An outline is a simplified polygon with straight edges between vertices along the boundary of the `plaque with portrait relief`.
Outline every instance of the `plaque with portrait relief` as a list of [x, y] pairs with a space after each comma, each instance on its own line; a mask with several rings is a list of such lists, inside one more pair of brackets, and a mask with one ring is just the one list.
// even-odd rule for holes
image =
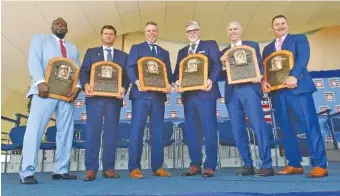
[[264, 70], [265, 68], [264, 76], [264, 80], [268, 82], [271, 86], [270, 91], [281, 89], [286, 87], [287, 86], [283, 85], [284, 81], [289, 77], [290, 71], [292, 68], [294, 64], [294, 57], [292, 53], [292, 52], [285, 50], [282, 50], [275, 52], [270, 55], [264, 59]]
[[48, 97], [66, 101], [70, 101], [72, 98], [67, 96], [71, 93], [71, 91], [75, 89], [78, 81], [80, 68], [79, 70], [79, 68], [73, 61], [67, 58], [61, 57], [55, 57], [57, 58], [52, 58], [48, 63], [48, 64], [45, 75], [45, 80], [49, 87], [49, 93]]
[[228, 57], [227, 58], [224, 65], [226, 69], [228, 81], [228, 84], [232, 84], [245, 83], [251, 82], [255, 79], [261, 77], [257, 58], [255, 49], [249, 46], [243, 45], [239, 45], [241, 46], [236, 46], [230, 49], [225, 52], [224, 56]]
[[196, 90], [201, 90], [205, 88], [206, 88], [207, 84], [208, 74], [208, 60], [207, 56], [200, 54], [193, 54], [189, 55], [180, 62], [179, 73], [179, 85], [181, 88], [181, 92]]
[[138, 72], [140, 85], [143, 90], [154, 91], [158, 91], [163, 92], [167, 90], [170, 86], [168, 81], [168, 77], [165, 63], [158, 59], [153, 57], [144, 57], [139, 59], [137, 63], [138, 65]]
[[117, 97], [120, 95], [120, 91], [122, 86], [122, 67], [119, 65], [113, 62], [109, 61], [101, 61], [92, 65], [91, 70], [90, 85], [93, 86], [93, 95], [96, 96]]

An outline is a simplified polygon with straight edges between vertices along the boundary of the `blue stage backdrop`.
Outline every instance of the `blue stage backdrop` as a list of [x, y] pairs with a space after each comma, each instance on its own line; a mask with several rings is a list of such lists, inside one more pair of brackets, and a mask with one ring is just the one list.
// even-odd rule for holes
[[[313, 78], [314, 83], [318, 90], [314, 95], [316, 109], [318, 112], [327, 109], [332, 109], [332, 113], [339, 112], [340, 110], [340, 88], [339, 77], [332, 78]], [[165, 119], [184, 119], [183, 107], [180, 94], [174, 92], [174, 88], [172, 88], [172, 92], [166, 96], [169, 98], [165, 104]], [[75, 121], [86, 121], [85, 95], [82, 91], [74, 102], [75, 108]], [[121, 111], [120, 119], [127, 120], [131, 119], [131, 102], [128, 97], [129, 95], [129, 91], [124, 98], [124, 105]], [[226, 107], [224, 103], [224, 98], [220, 98], [222, 99], [217, 100], [217, 109], [216, 113], [219, 118], [228, 118], [228, 113]], [[320, 117], [320, 122], [322, 130], [324, 136], [326, 141], [330, 141], [330, 136], [328, 128], [325, 123], [326, 119], [325, 117]], [[262, 103], [264, 111], [270, 110], [269, 104], [268, 100], [264, 99]], [[222, 95], [224, 94], [224, 81], [219, 83], [220, 90]], [[266, 121], [271, 123], [271, 116], [266, 114]]]

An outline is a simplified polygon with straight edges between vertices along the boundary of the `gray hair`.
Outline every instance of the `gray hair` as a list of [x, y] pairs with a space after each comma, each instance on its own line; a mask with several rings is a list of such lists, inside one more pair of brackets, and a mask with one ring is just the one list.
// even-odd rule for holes
[[189, 26], [193, 25], [197, 27], [199, 30], [200, 28], [200, 26], [198, 22], [194, 21], [191, 21], [187, 23], [185, 27], [185, 29]]
[[239, 25], [242, 30], [242, 24], [241, 26], [240, 22], [236, 21], [232, 21], [229, 23], [228, 24], [227, 28], [228, 30], [231, 24], [235, 24]]

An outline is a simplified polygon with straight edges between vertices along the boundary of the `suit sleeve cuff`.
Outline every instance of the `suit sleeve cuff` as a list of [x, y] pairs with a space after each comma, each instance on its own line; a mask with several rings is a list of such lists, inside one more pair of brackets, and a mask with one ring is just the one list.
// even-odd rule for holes
[[45, 82], [45, 80], [39, 80], [35, 82], [34, 85], [37, 86], [41, 83]]

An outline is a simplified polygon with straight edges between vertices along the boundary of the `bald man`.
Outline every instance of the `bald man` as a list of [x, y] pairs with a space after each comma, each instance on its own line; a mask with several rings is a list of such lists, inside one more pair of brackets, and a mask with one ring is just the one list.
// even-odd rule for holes
[[[255, 174], [247, 137], [244, 112], [247, 114], [251, 128], [254, 130], [258, 145], [259, 153], [261, 161], [261, 167], [256, 176], [273, 176], [274, 172], [272, 168], [272, 164], [271, 153], [269, 143], [269, 134], [265, 124], [264, 114], [261, 103], [261, 99], [263, 95], [260, 84], [262, 77], [254, 79], [253, 82], [229, 85], [225, 70], [222, 75], [225, 80], [225, 102], [230, 118], [232, 126], [232, 130], [236, 144], [244, 164], [243, 171], [236, 174], [239, 176], [247, 176]], [[242, 41], [241, 38], [243, 30], [239, 22], [235, 21], [228, 24], [228, 34], [231, 44], [226, 48], [221, 51], [223, 55], [227, 51], [233, 47], [243, 45], [249, 46], [255, 49], [259, 68], [262, 76], [263, 72], [263, 66], [258, 43], [251, 41]], [[222, 56], [221, 60], [224, 64], [227, 59], [226, 57]]]

